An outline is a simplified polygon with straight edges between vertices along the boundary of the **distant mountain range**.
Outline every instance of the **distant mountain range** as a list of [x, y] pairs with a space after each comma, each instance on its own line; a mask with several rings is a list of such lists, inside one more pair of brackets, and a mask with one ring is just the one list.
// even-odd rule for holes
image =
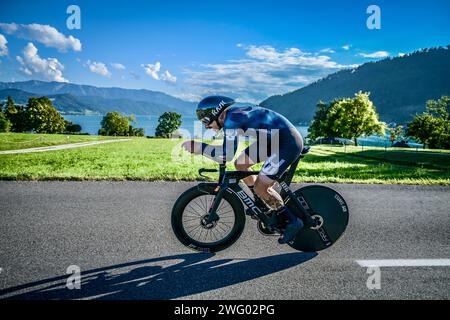
[[196, 103], [185, 101], [166, 94], [165, 93], [141, 89], [101, 88], [93, 86], [53, 82], [47, 82], [33, 80], [22, 82], [0, 82], [0, 100], [3, 100], [10, 96], [18, 103], [26, 103], [29, 97], [38, 96], [46, 96], [52, 99], [56, 108], [63, 113], [75, 114], [86, 113], [96, 113], [103, 114], [109, 111], [118, 111], [125, 114], [146, 115], [159, 115], [166, 111], [174, 111], [186, 115], [193, 115], [196, 107]]
[[439, 98], [443, 95], [450, 95], [450, 45], [445, 47], [426, 49], [399, 57], [385, 59], [380, 61], [366, 63], [354, 69], [340, 71], [295, 91], [282, 95], [273, 96], [263, 101], [260, 105], [274, 110], [284, 115], [294, 123], [308, 123], [312, 120], [316, 106], [319, 101], [329, 102], [336, 98], [351, 97], [360, 90], [371, 92], [370, 98], [374, 103], [382, 121], [402, 123], [409, 122], [414, 114], [424, 112], [426, 100]]
[[[318, 101], [328, 102], [340, 97], [351, 97], [359, 91], [367, 91], [371, 93], [370, 98], [374, 103], [382, 121], [388, 122], [405, 123], [411, 120], [414, 114], [424, 112], [426, 100], [437, 99], [444, 95], [450, 95], [450, 45], [445, 47], [426, 49], [402, 56], [364, 64], [356, 68], [337, 72], [295, 91], [281, 95], [272, 96], [259, 104], [285, 115], [293, 124], [308, 123], [312, 120]], [[32, 80], [23, 82], [0, 82], [0, 100], [4, 100], [10, 95], [18, 103], [25, 104], [30, 96], [48, 96], [60, 112], [72, 114], [86, 114], [93, 113], [104, 114], [110, 111], [118, 111], [124, 114], [147, 115], [159, 115], [166, 111], [174, 111], [188, 117], [195, 114], [196, 103], [182, 100], [164, 93], [142, 89], [105, 88], [75, 84]], [[248, 103], [239, 103], [236, 105], [248, 105]]]

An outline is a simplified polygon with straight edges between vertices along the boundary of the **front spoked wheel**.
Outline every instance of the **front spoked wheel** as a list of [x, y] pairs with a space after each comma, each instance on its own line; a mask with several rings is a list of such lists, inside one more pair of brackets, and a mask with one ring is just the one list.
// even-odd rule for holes
[[245, 224], [245, 216], [242, 205], [239, 199], [226, 192], [225, 193], [217, 210], [218, 220], [208, 223], [208, 212], [215, 197], [214, 186], [203, 186], [200, 189], [198, 186], [190, 189], [183, 193], [176, 202], [173, 208], [171, 218], [173, 231], [180, 242], [192, 249], [203, 252], [216, 252], [228, 248], [239, 238], [243, 231]]

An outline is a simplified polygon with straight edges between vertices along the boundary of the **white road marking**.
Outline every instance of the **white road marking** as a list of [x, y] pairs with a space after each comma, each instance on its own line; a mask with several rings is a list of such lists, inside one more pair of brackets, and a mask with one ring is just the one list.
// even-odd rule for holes
[[107, 143], [115, 142], [128, 141], [132, 139], [114, 139], [112, 140], [103, 140], [87, 142], [84, 142], [68, 144], [50, 146], [42, 147], [31, 148], [15, 150], [10, 150], [0, 151], [0, 154], [15, 154], [22, 153], [37, 152], [41, 152], [59, 150], [73, 148], [88, 146]]
[[355, 260], [361, 267], [367, 267], [365, 268], [372, 267], [437, 267], [450, 266], [450, 259], [387, 259], [383, 260]]

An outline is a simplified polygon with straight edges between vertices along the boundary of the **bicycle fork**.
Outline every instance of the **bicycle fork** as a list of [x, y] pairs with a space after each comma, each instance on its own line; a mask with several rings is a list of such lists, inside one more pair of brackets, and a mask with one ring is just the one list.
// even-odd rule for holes
[[215, 197], [212, 204], [208, 211], [208, 216], [206, 222], [208, 224], [218, 221], [220, 218], [218, 214], [217, 215], [217, 210], [223, 197], [223, 193], [226, 191], [227, 187], [222, 185], [218, 185], [215, 190], [215, 191], [219, 191], [218, 192]]

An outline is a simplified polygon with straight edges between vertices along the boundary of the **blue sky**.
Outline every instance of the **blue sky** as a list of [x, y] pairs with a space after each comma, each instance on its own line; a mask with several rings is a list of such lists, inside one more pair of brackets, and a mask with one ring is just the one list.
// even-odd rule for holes
[[[351, 68], [363, 63], [428, 47], [445, 46], [450, 44], [450, 0], [410, 1], [377, 0], [315, 1], [232, 1], [211, 0], [207, 1], [67, 1], [63, 0], [41, 1], [3, 0], [0, 5], [0, 81], [22, 81], [30, 79], [51, 80], [107, 87], [141, 88], [165, 92], [185, 99], [196, 100], [208, 94], [226, 94], [243, 101], [260, 101], [273, 94], [280, 94], [297, 89], [328, 74], [344, 68]], [[69, 15], [65, 11], [70, 4], [78, 5], [81, 11], [81, 30], [69, 30], [65, 24]], [[377, 5], [381, 10], [381, 30], [369, 30], [365, 24], [369, 15], [366, 11], [369, 5]]]

